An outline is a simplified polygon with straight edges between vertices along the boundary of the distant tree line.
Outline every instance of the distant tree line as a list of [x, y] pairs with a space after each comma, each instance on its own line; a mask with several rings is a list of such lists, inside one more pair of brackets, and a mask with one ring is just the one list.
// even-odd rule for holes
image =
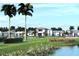
[[56, 28], [54, 27], [50, 29], [54, 30], [52, 31], [57, 30], [64, 30], [60, 27]]
[[[15, 26], [11, 26], [10, 29], [11, 30], [20, 31], [25, 31], [25, 27], [20, 27], [19, 25], [16, 29]], [[0, 31], [9, 31], [9, 29], [6, 27], [0, 27]], [[26, 29], [28, 33], [29, 30], [33, 30], [33, 31], [37, 28], [29, 27], [30, 28]]]
[[[11, 30], [20, 31], [25, 31], [25, 27], [18, 26], [16, 29], [15, 26], [11, 26], [10, 29]], [[59, 31], [64, 30], [60, 27], [57, 28], [55, 27], [50, 28], [54, 31]], [[0, 27], [0, 31], [9, 31], [9, 29], [6, 27]], [[26, 29], [28, 33], [29, 30], [35, 31], [36, 29], [37, 28], [29, 27], [30, 28]], [[70, 30], [74, 30], [75, 29], [74, 26], [70, 26], [69, 29]], [[78, 25], [77, 30], [79, 30], [79, 26]]]

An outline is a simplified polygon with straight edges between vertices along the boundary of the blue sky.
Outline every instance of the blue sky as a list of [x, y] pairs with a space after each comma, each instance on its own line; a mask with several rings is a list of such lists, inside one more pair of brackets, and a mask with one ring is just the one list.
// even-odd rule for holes
[[[64, 29], [69, 29], [69, 25], [70, 27], [71, 25], [75, 27], [76, 29], [78, 25], [79, 27], [79, 4], [75, 3], [77, 4], [73, 3], [75, 4], [71, 3], [70, 4], [66, 3], [62, 3], [64, 4], [58, 3], [50, 3], [46, 4], [48, 3], [42, 3], [44, 4], [40, 3], [39, 4], [37, 3], [32, 3], [32, 4], [34, 8], [34, 12], [32, 17], [27, 16], [27, 27], [43, 27], [47, 28], [56, 27], [62, 27]], [[13, 25], [17, 27], [18, 26], [24, 26], [24, 16], [23, 15], [19, 15], [17, 14], [16, 16], [11, 19], [11, 25]], [[8, 28], [8, 16], [4, 16], [3, 12], [0, 12], [0, 26], [2, 27], [6, 27], [7, 26]], [[0, 8], [1, 10], [1, 6], [4, 4], [0, 4]], [[19, 4], [15, 4], [16, 6]]]

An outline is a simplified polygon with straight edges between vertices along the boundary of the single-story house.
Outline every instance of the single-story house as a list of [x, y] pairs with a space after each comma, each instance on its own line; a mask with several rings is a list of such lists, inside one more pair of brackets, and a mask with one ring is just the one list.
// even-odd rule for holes
[[45, 36], [45, 33], [47, 29], [45, 28], [39, 27], [41, 28], [36, 28], [36, 36]]
[[[4, 31], [6, 32], [0, 32], [3, 34], [0, 36], [5, 37], [9, 37], [9, 31]], [[10, 31], [10, 35], [12, 39], [13, 38], [16, 37], [15, 32], [16, 31]]]
[[[20, 31], [16, 32], [14, 31], [10, 31], [11, 38], [13, 38], [18, 37], [16, 38], [20, 37], [24, 37], [24, 32]], [[9, 31], [4, 31], [6, 32], [1, 32], [0, 35], [0, 37], [9, 37]]]
[[24, 31], [18, 31], [15, 33], [16, 37], [24, 37], [25, 33]]
[[78, 37], [79, 35], [79, 30], [65, 30], [69, 33], [68, 34], [67, 36], [72, 37]]
[[52, 32], [52, 36], [63, 36], [64, 30], [55, 30], [53, 31]]

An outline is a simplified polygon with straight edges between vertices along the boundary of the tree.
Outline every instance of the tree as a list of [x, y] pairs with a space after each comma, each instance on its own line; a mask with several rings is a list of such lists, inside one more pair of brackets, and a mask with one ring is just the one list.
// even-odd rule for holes
[[55, 27], [50, 28], [54, 31], [57, 30]]
[[5, 32], [3, 31], [8, 31], [8, 28], [6, 27], [0, 27], [0, 31]]
[[3, 5], [1, 11], [5, 12], [4, 13], [4, 15], [8, 15], [9, 17], [9, 38], [11, 38], [10, 31], [10, 19], [14, 16], [16, 15], [16, 7], [12, 4], [13, 5], [8, 4], [4, 4], [6, 5]]
[[10, 29], [11, 30], [15, 30], [15, 26], [11, 26]]
[[8, 29], [9, 28], [5, 27], [4, 26], [3, 31], [8, 31]]
[[29, 15], [27, 16], [32, 16], [33, 11], [33, 7], [30, 3], [24, 4], [25, 3], [20, 3], [19, 5], [20, 7], [18, 9], [18, 14], [26, 15], [25, 16], [25, 41], [27, 38], [26, 34], [27, 36], [26, 29], [26, 16]]
[[65, 30], [64, 34], [68, 35], [70, 34], [66, 31]]
[[36, 36], [36, 28], [34, 28], [34, 36]]
[[57, 30], [62, 30], [61, 26], [60, 28], [59, 26]]
[[50, 29], [54, 30], [52, 31], [61, 30], [63, 29], [60, 27], [56, 28], [54, 27]]
[[74, 26], [70, 26], [69, 29], [72, 30], [74, 29]]
[[24, 31], [25, 28], [23, 27], [20, 27], [16, 28], [16, 31]]
[[45, 36], [48, 36], [47, 30], [49, 29], [45, 29], [45, 33], [44, 31]]
[[79, 30], [79, 26], [78, 25], [77, 30]]
[[70, 28], [70, 34], [73, 35], [74, 26], [70, 26], [69, 30]]

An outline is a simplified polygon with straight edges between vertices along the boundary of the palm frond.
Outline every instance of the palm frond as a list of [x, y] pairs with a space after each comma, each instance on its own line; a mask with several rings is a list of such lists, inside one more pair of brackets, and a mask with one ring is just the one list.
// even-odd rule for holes
[[3, 5], [1, 11], [4, 11], [6, 7], [8, 7], [7, 3], [6, 5]]
[[33, 9], [33, 5], [30, 4], [29, 7], [29, 9]]
[[33, 13], [34, 12], [33, 9], [29, 9], [26, 11], [31, 11]]
[[20, 3], [19, 6], [25, 6], [24, 3]]
[[15, 6], [13, 4], [12, 12], [14, 16], [16, 15], [16, 11], [17, 11]]
[[32, 13], [28, 12], [26, 12], [26, 15], [32, 16]]
[[18, 10], [18, 14], [23, 13], [23, 11], [24, 13], [23, 8], [19, 8]]
[[16, 15], [16, 7], [14, 5], [6, 4], [7, 5], [3, 5], [1, 11], [4, 11], [4, 14], [10, 16], [8, 17], [12, 17]]

